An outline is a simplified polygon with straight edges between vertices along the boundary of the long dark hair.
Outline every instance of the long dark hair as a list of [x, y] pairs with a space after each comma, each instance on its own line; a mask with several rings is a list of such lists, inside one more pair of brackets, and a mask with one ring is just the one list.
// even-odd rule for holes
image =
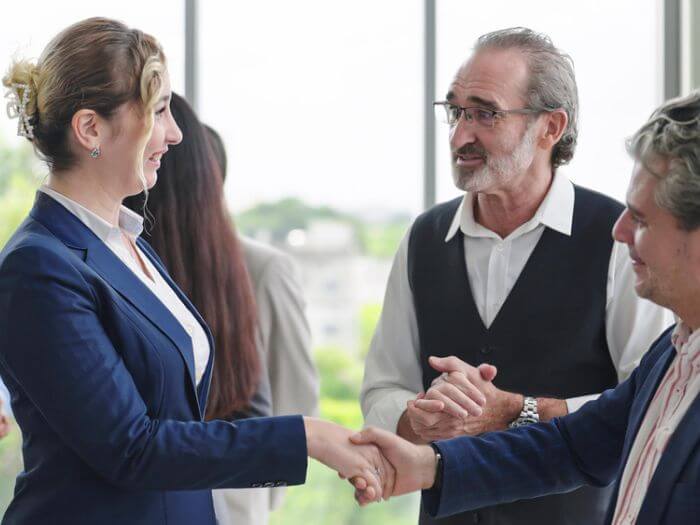
[[[223, 199], [223, 178], [205, 129], [187, 102], [173, 92], [170, 110], [183, 134], [183, 140], [163, 157], [158, 172], [158, 182], [149, 193], [147, 210], [153, 215], [153, 225], [145, 235], [161, 258], [174, 280], [192, 301], [210, 327], [215, 341], [216, 357], [206, 415], [206, 419], [224, 419], [247, 408], [260, 380], [261, 366], [256, 347], [256, 307], [252, 288], [237, 235]], [[143, 212], [143, 199], [141, 195], [126, 200], [125, 204], [138, 212]]]

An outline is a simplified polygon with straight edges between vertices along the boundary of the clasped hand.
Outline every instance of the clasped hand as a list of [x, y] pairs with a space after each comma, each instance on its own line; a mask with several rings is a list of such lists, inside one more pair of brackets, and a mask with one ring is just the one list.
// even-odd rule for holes
[[305, 417], [304, 421], [306, 429], [308, 452], [310, 456], [336, 471], [341, 478], [348, 479], [355, 489], [355, 499], [362, 505], [432, 486], [434, 481], [435, 463], [435, 455], [432, 448], [416, 446], [394, 434], [370, 427], [357, 434], [350, 430], [331, 422]]
[[350, 480], [356, 490], [356, 494], [361, 494], [361, 504], [387, 499], [391, 496], [394, 490], [395, 478], [395, 469], [374, 444], [366, 443], [351, 443], [352, 431], [334, 423], [314, 418], [304, 417], [307, 441], [308, 455], [336, 471], [341, 478]]
[[445, 358], [429, 357], [429, 364], [441, 374], [432, 383], [428, 390], [407, 403], [407, 408], [399, 425], [399, 433], [404, 437], [416, 443], [423, 443], [465, 435], [478, 435], [486, 432], [506, 429], [509, 422], [517, 417], [522, 407], [522, 396], [498, 389], [493, 383], [497, 370], [493, 365], [484, 364], [474, 367], [451, 355]]

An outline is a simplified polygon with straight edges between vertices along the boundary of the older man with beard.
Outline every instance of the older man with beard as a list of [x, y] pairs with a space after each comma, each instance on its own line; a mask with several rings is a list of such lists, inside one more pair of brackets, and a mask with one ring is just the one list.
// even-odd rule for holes
[[[638, 364], [644, 350], [673, 321], [669, 312], [634, 295], [634, 273], [623, 243], [614, 243], [609, 232], [624, 206], [609, 198], [572, 184], [556, 169], [572, 159], [577, 139], [578, 94], [570, 58], [555, 48], [549, 38], [522, 27], [487, 33], [477, 41], [474, 53], [457, 72], [445, 100], [434, 105], [449, 127], [455, 185], [466, 192], [463, 197], [433, 207], [416, 220], [397, 252], [387, 288], [383, 312], [367, 358], [361, 402], [366, 423], [391, 431], [415, 443], [482, 433], [544, 421], [570, 413], [627, 377]], [[610, 494], [605, 489], [583, 488], [571, 493], [483, 508], [439, 521], [421, 512], [421, 523], [588, 524], [602, 521]], [[485, 361], [497, 366], [498, 376], [491, 366], [475, 367]]]
[[[351, 439], [357, 443], [376, 442], [397, 470], [394, 496], [423, 488], [426, 507], [432, 515], [445, 515], [490, 504], [570, 491], [583, 485], [603, 486], [613, 482], [613, 495], [604, 521], [594, 522], [616, 525], [697, 524], [700, 513], [700, 327], [700, 90], [663, 104], [635, 134], [627, 146], [636, 162], [627, 195], [627, 207], [613, 228], [614, 238], [628, 247], [635, 274], [634, 287], [638, 295], [672, 310], [680, 321], [660, 336], [628, 379], [572, 414], [552, 421], [480, 437], [460, 437], [427, 445], [414, 445], [384, 430], [369, 428]], [[358, 501], [367, 502], [366, 496], [358, 492]], [[460, 373], [452, 372], [443, 382]], [[542, 523], [554, 523], [555, 519], [545, 519]]]

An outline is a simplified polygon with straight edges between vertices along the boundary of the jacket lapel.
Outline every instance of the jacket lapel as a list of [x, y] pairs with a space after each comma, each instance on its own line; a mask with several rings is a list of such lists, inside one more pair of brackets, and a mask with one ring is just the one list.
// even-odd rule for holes
[[99, 241], [88, 248], [86, 262], [127, 301], [174, 343], [186, 364], [192, 386], [195, 388], [194, 359], [191, 339], [178, 321], [163, 304], [139, 278], [103, 243]]
[[658, 387], [673, 359], [676, 355], [675, 350], [671, 344], [669, 339], [669, 347], [657, 362], [646, 377], [641, 386], [637, 391], [635, 398], [630, 411], [630, 416], [623, 448], [618, 476], [609, 509], [606, 523], [611, 523], [619, 494], [620, 485], [623, 472], [628, 460], [631, 449], [649, 405]]
[[659, 359], [648, 375], [638, 391], [633, 404], [632, 404], [629, 424], [627, 430], [622, 457], [623, 461], [622, 465], [625, 465], [635, 439], [648, 408], [656, 392], [659, 385], [670, 365], [676, 355], [675, 349], [671, 347], [665, 353], [661, 359]]
[[215, 347], [212, 334], [207, 324], [195, 307], [179, 287], [172, 279], [165, 268], [162, 264], [149, 244], [140, 238], [136, 241], [142, 251], [149, 259], [159, 273], [203, 328], [210, 346], [210, 353], [206, 368], [197, 387], [198, 398], [201, 414], [205, 413], [208, 394], [211, 378], [211, 374], [214, 362], [214, 351]]
[[700, 421], [700, 397], [696, 396], [683, 418], [669, 440], [652, 477], [639, 513], [638, 525], [661, 523], [675, 483], [679, 476], [688, 458], [698, 445], [700, 441], [700, 432], [698, 432], [698, 421]]
[[[171, 313], [153, 293], [87, 226], [59, 203], [44, 193], [38, 192], [35, 204], [30, 214], [34, 218], [72, 249], [85, 251], [85, 262], [98, 273], [108, 284], [157, 328], [161, 332], [173, 342], [185, 363], [195, 397], [197, 392], [194, 370], [194, 359], [191, 338]], [[160, 264], [155, 263], [156, 268], [163, 274]], [[179, 292], [169, 278], [167, 282]], [[185, 305], [191, 308], [188, 300]], [[183, 295], [178, 293], [182, 300]]]

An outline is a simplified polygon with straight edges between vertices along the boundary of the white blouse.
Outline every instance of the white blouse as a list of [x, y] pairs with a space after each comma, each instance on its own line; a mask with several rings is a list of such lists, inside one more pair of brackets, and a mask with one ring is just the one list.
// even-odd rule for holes
[[[163, 304], [177, 320], [191, 338], [195, 365], [195, 379], [198, 384], [206, 367], [211, 351], [206, 333], [201, 325], [135, 242], [143, 230], [143, 217], [121, 205], [118, 227], [111, 224], [80, 204], [46, 186], [41, 186], [39, 190], [56, 200], [85, 224], [146, 286]], [[152, 279], [144, 273], [138, 261], [135, 260], [122, 239], [122, 232], [134, 242], [133, 246], [146, 267]]]

